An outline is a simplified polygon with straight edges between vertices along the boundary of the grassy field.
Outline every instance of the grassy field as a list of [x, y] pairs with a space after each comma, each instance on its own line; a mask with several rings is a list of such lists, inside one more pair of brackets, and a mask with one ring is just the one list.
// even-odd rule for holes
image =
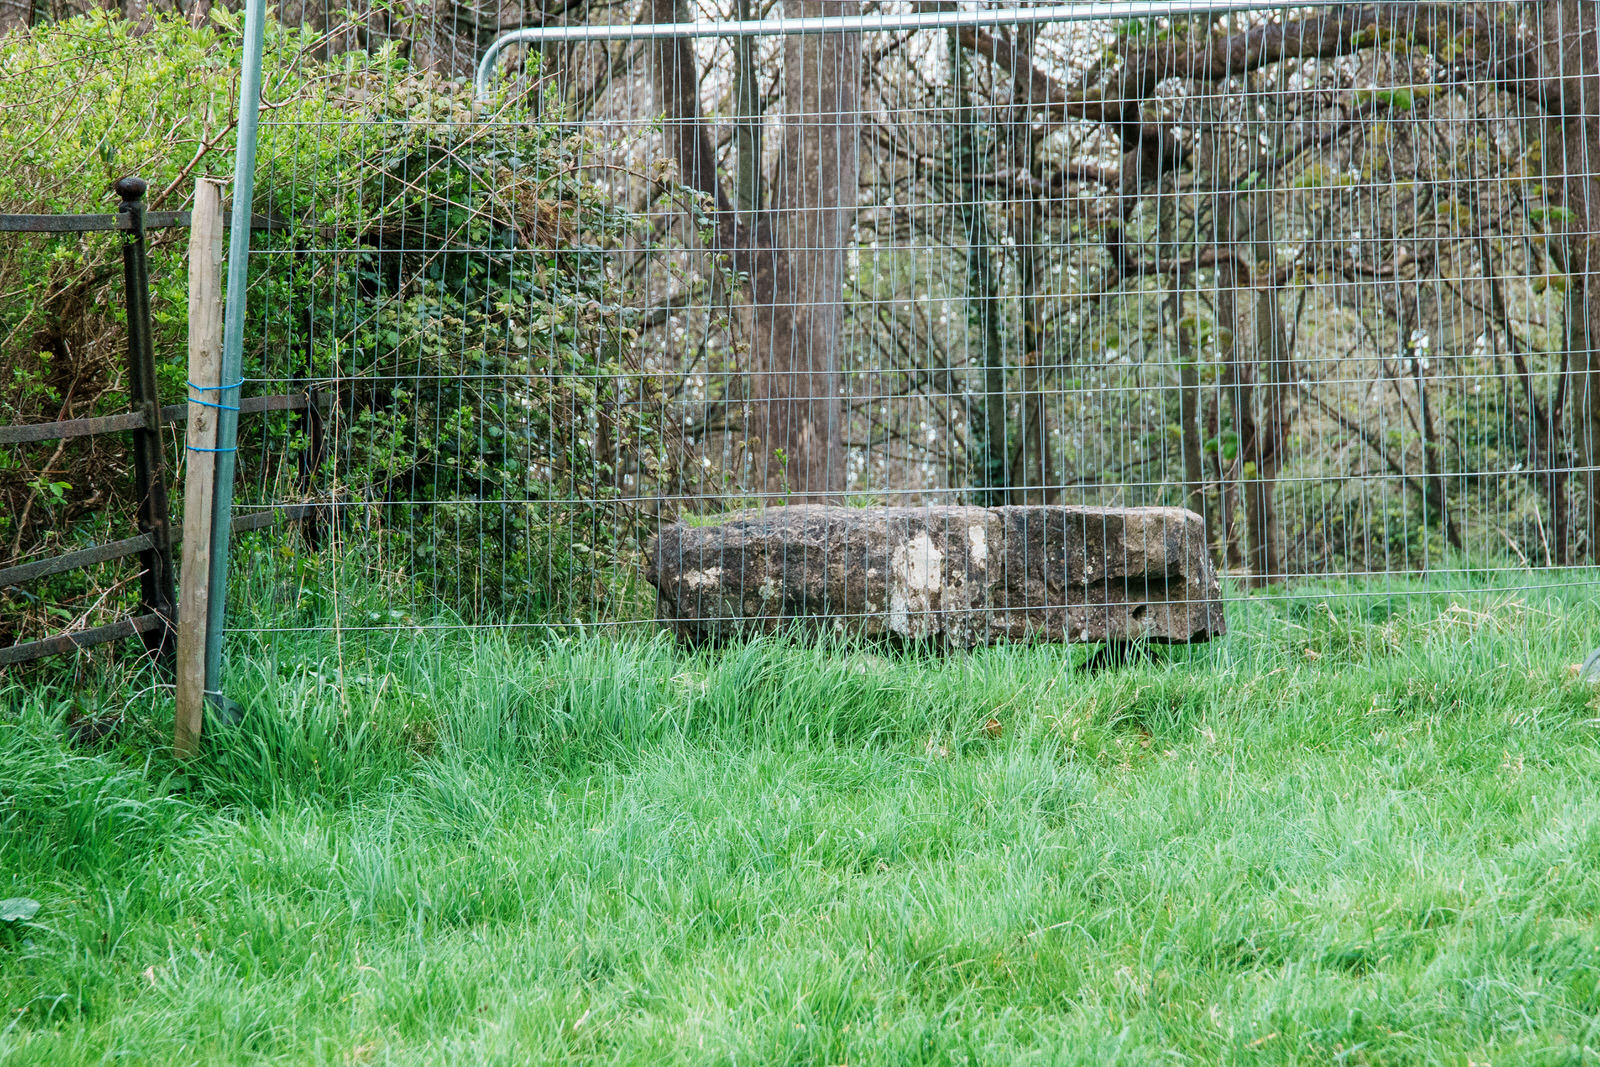
[[[766, 642], [699, 654], [645, 636], [520, 640], [446, 629], [240, 641], [230, 687], [249, 711], [182, 772], [160, 755], [168, 698], [147, 679], [101, 680], [95, 692], [16, 679], [0, 692], [0, 895], [40, 901], [31, 924], [0, 923], [0, 1060], [7, 1063], [386, 1062], [831, 1064], [1382, 1063], [1588, 1063], [1600, 1058], [1600, 777], [1595, 696], [1565, 674], [1600, 637], [1600, 607], [1588, 572], [1463, 593], [1315, 594], [1285, 602], [1234, 601], [1229, 639], [1090, 677], [1061, 649], [1004, 649], [948, 658]], [[69, 714], [123, 710], [122, 727], [94, 745], [64, 741]]]

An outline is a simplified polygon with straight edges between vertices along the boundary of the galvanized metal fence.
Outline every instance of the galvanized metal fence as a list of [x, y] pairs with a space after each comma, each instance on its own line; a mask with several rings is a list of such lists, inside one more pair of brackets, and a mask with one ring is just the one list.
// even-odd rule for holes
[[[257, 591], [279, 610], [237, 620], [243, 629], [292, 629], [311, 588], [339, 628], [645, 621], [654, 611], [642, 558], [660, 524], [788, 503], [1183, 505], [1203, 517], [1206, 545], [1234, 592], [1453, 587], [1584, 564], [1600, 552], [1600, 334], [1600, 220], [1590, 151], [1600, 152], [1596, 5], [1574, 1], [1290, 5], [1107, 3], [1025, 8], [800, 0], [781, 7], [644, 0], [485, 10], [443, 6], [334, 16], [284, 9], [306, 32], [275, 46], [304, 64], [329, 63], [329, 91], [349, 101], [351, 121], [335, 128], [266, 113], [256, 209], [317, 202], [253, 248], [246, 371], [255, 392], [314, 391], [329, 432], [310, 501], [258, 476], [245, 499], [267, 508], [315, 502], [333, 514], [314, 579]], [[341, 75], [329, 56], [398, 41], [410, 59]]]

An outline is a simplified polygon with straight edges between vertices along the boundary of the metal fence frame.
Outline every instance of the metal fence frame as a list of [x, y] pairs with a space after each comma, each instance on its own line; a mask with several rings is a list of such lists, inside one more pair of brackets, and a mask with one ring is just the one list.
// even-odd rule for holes
[[[1132, 0], [1126, 3], [1109, 2], [1052, 5], [1032, 8], [983, 9], [964, 4], [953, 10], [896, 12], [857, 16], [830, 16], [814, 18], [745, 18], [726, 21], [638, 22], [610, 25], [552, 25], [514, 29], [495, 38], [474, 61], [473, 95], [482, 102], [489, 98], [497, 67], [506, 50], [515, 45], [543, 46], [609, 42], [782, 37], [890, 31], [946, 30], [962, 27], [1026, 26], [1046, 27], [1067, 22], [1097, 22], [1110, 19], [1157, 18], [1198, 15], [1212, 16], [1273, 10], [1257, 3], [1184, 3], [1161, 0]], [[1321, 9], [1348, 9], [1357, 6], [1332, 0], [1312, 0], [1291, 6], [1298, 15]], [[1503, 469], [1452, 472], [1451, 476], [1462, 478], [1504, 474], [1515, 469], [1509, 459]], [[477, 120], [493, 123], [494, 114], [486, 109]], [[1412, 362], [1424, 358], [1409, 350], [1401, 355]], [[1394, 110], [1383, 121], [1407, 121]], [[622, 125], [642, 123], [640, 118], [618, 119]], [[1391, 576], [1394, 572], [1378, 569], [1366, 573]], [[1373, 277], [1369, 285], [1392, 284]], [[1208, 195], [1196, 190], [1183, 195], [1197, 197]], [[1362, 431], [1345, 426], [1354, 438]], [[1365, 92], [1371, 97], [1372, 89], [1357, 89], [1355, 95]], [[1428, 480], [1437, 476], [1430, 472], [1418, 476]], [[1409, 84], [1399, 87], [1408, 91], [1419, 87]], [[545, 626], [546, 621], [530, 622], [526, 625]]]

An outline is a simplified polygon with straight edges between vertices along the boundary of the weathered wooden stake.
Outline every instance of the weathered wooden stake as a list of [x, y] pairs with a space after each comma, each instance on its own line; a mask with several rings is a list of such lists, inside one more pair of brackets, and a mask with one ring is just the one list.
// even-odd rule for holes
[[194, 755], [202, 732], [205, 702], [205, 667], [218, 419], [221, 410], [223, 307], [221, 264], [223, 248], [222, 183], [202, 178], [196, 184], [189, 245], [189, 405], [186, 440], [184, 531], [178, 612], [175, 749], [179, 758]]

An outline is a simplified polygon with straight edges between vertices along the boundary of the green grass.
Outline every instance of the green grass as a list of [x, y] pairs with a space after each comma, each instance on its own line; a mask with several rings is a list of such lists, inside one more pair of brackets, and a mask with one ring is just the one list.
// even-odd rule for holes
[[[0, 930], [0, 1059], [8, 1063], [356, 1062], [899, 1063], [1585, 1063], [1600, 1058], [1600, 811], [1594, 696], [1564, 674], [1600, 637], [1593, 575], [1579, 572], [1529, 588], [1233, 602], [1228, 640], [1089, 678], [1059, 649], [1000, 649], [951, 658], [767, 642], [696, 654], [645, 636], [523, 641], [448, 629], [239, 641], [230, 686], [249, 713], [186, 771], [159, 754], [166, 696], [147, 682], [103, 679], [94, 695], [25, 679], [0, 692], [0, 894], [40, 900], [32, 926]], [[96, 748], [62, 740], [74, 702], [127, 710], [123, 731]]]

